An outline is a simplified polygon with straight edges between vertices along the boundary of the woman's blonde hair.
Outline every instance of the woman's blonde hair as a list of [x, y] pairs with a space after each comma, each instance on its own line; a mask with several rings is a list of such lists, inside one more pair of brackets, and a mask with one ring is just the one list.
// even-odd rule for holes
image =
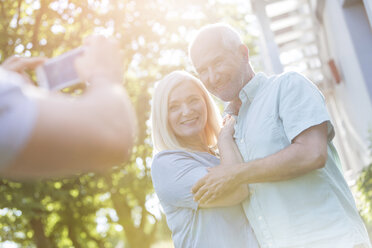
[[217, 142], [217, 137], [220, 130], [221, 117], [218, 108], [200, 80], [185, 71], [174, 71], [166, 76], [155, 85], [155, 87], [152, 102], [151, 121], [152, 135], [152, 139], [155, 153], [165, 150], [173, 150], [182, 149], [191, 151], [191, 149], [187, 147], [183, 147], [172, 130], [168, 122], [168, 102], [169, 96], [172, 90], [181, 84], [190, 83], [196, 86], [200, 91], [207, 107], [207, 122], [204, 130], [207, 144], [208, 147], [213, 149], [216, 148]]

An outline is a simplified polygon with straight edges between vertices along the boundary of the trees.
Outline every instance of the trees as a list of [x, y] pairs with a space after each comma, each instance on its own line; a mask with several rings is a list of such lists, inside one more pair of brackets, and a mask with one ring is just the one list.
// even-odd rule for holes
[[[131, 159], [127, 164], [120, 165], [105, 174], [95, 174], [91, 173], [70, 178], [24, 183], [0, 180], [0, 241], [13, 241], [23, 247], [115, 247], [119, 240], [124, 240], [126, 247], [148, 247], [155, 242], [159, 234], [159, 226], [164, 225], [164, 221], [150, 209], [149, 205], [154, 194], [150, 176], [152, 149], [148, 124], [152, 84], [173, 69], [191, 69], [187, 56], [187, 45], [194, 30], [205, 23], [220, 21], [223, 16], [233, 24], [242, 27], [247, 25], [244, 9], [236, 10], [240, 6], [222, 4], [212, 1], [201, 3], [194, 1], [155, 0], [151, 1], [105, 0], [40, 0], [36, 1], [26, 0], [0, 0], [0, 61], [15, 53], [27, 56], [43, 55], [53, 57], [80, 45], [83, 38], [92, 32], [113, 35], [119, 40], [125, 53], [125, 84], [136, 110], [139, 134]], [[226, 13], [232, 16], [226, 18]]]

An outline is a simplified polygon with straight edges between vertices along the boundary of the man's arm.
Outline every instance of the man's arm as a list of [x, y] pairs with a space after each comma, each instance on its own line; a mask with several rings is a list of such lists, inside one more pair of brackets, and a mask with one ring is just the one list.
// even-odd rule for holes
[[[224, 126], [221, 131], [218, 138], [218, 147], [219, 149], [221, 166], [225, 167], [228, 170], [235, 170], [238, 168], [234, 166], [244, 162], [239, 150], [235, 142], [233, 137], [234, 131], [235, 120], [231, 115], [227, 115], [224, 120]], [[235, 189], [231, 191], [227, 191], [219, 197], [214, 200], [207, 203], [199, 203], [199, 207], [205, 208], [212, 207], [217, 207], [230, 206], [235, 205], [240, 203], [244, 200], [249, 196], [249, 192], [248, 185], [243, 183]], [[209, 195], [209, 191], [204, 194]]]
[[193, 192], [195, 195], [195, 200], [199, 201], [201, 204], [209, 202], [223, 194], [236, 188], [242, 184], [279, 181], [291, 179], [300, 176], [317, 169], [324, 167], [327, 157], [327, 125], [325, 121], [324, 123], [306, 129], [293, 139], [292, 144], [286, 148], [274, 154], [264, 158], [245, 163], [241, 163], [233, 170], [228, 170], [223, 166], [219, 166], [210, 170], [209, 174], [197, 182], [193, 188]]
[[112, 166], [117, 165], [128, 159], [133, 142], [133, 137], [135, 128], [135, 115], [127, 94], [122, 86], [121, 59], [118, 55], [118, 45], [112, 44], [103, 38], [91, 38], [86, 45], [87, 52], [77, 63], [77, 68], [83, 80], [88, 80], [90, 84], [83, 96], [74, 98], [57, 93], [44, 94], [37, 97], [38, 115], [34, 128], [28, 141], [13, 163], [0, 172], [5, 177], [18, 179], [51, 177], [71, 175], [75, 173], [93, 171], [102, 171]]

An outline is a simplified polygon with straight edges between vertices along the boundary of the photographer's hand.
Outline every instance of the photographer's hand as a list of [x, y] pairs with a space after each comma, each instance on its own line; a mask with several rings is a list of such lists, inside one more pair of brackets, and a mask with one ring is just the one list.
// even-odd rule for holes
[[32, 82], [25, 70], [31, 69], [35, 69], [38, 66], [42, 64], [46, 61], [46, 57], [31, 57], [29, 58], [16, 56], [12, 56], [7, 59], [1, 64], [1, 67], [7, 70], [15, 72], [21, 75], [24, 79], [26, 81], [30, 83]]
[[75, 60], [75, 66], [78, 73], [81, 79], [90, 83], [91, 84], [99, 84], [102, 82], [106, 84], [111, 83], [122, 83], [123, 79], [123, 54], [120, 50], [119, 43], [116, 39], [109, 39], [102, 36], [88, 36], [84, 41], [83, 45], [84, 49], [84, 53], [79, 57]]

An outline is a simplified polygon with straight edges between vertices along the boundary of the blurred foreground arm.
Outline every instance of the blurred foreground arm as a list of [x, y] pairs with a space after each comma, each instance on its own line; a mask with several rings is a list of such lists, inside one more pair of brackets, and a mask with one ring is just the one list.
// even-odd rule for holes
[[[9, 166], [0, 171], [1, 175], [5, 177], [18, 179], [56, 177], [71, 175], [75, 173], [94, 171], [102, 171], [123, 162], [129, 158], [134, 139], [136, 118], [128, 96], [122, 85], [123, 69], [123, 59], [117, 42], [100, 37], [91, 37], [85, 40], [84, 54], [75, 60], [75, 66], [82, 80], [86, 81], [90, 84], [83, 95], [75, 98], [58, 93], [36, 94], [35, 98], [38, 108], [38, 115], [31, 134], [28, 140], [18, 155]], [[26, 68], [32, 69], [35, 67], [29, 65], [26, 58], [19, 58], [19, 64], [23, 69], [5, 68], [19, 73]]]

